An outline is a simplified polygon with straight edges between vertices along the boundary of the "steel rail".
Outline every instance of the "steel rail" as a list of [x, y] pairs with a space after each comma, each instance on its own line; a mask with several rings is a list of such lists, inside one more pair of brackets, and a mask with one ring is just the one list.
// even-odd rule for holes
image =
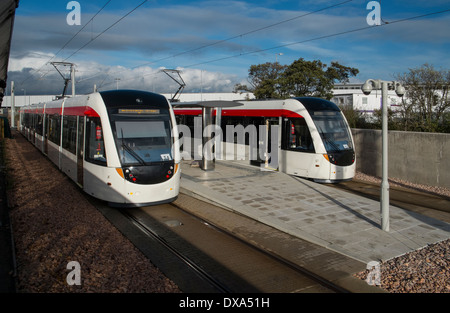
[[186, 265], [191, 269], [200, 277], [205, 280], [215, 288], [223, 293], [232, 293], [233, 291], [228, 288], [222, 283], [209, 274], [199, 266], [193, 261], [173, 247], [163, 238], [159, 235], [147, 225], [143, 223], [137, 218], [125, 210], [119, 209], [120, 213], [124, 216], [134, 225], [138, 228], [146, 235], [152, 238], [178, 258]]

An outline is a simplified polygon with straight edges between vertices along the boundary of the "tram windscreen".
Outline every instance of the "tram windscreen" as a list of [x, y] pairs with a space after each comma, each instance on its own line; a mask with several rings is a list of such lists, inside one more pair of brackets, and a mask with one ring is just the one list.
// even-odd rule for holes
[[171, 161], [173, 157], [172, 152], [171, 124], [169, 118], [159, 119], [151, 119], [133, 118], [125, 117], [121, 118], [116, 115], [113, 128], [115, 135], [116, 144], [122, 165], [147, 165], [151, 163], [165, 161]]
[[348, 126], [341, 112], [337, 111], [315, 111], [311, 112], [311, 116], [320, 134], [324, 144], [327, 152], [332, 152], [348, 150], [352, 150], [353, 146]]

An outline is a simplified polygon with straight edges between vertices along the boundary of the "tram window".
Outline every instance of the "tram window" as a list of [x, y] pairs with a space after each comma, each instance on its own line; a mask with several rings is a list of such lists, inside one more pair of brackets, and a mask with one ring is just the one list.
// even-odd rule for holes
[[31, 130], [35, 131], [35, 114], [30, 114], [29, 126]]
[[106, 152], [105, 153], [103, 134], [101, 122], [99, 117], [88, 117], [86, 121], [86, 151], [85, 155], [86, 157], [86, 161], [100, 165], [105, 166], [107, 165]]
[[36, 117], [36, 133], [42, 136], [43, 134], [43, 115], [39, 114]]
[[30, 116], [28, 113], [24, 113], [23, 116], [22, 124], [27, 128], [29, 128], [29, 117], [30, 119], [29, 115]]
[[67, 150], [74, 154], [76, 153], [76, 147], [77, 125], [77, 120], [75, 116], [64, 116], [63, 123], [63, 134], [62, 147]]
[[315, 152], [313, 143], [308, 126], [303, 118], [290, 118], [292, 119], [284, 118], [284, 128], [282, 142], [283, 149], [305, 152]]
[[[265, 125], [265, 117], [254, 117], [232, 116], [223, 116], [222, 119], [222, 125], [223, 137], [226, 142], [240, 143], [243, 141], [246, 145], [250, 145], [253, 138], [250, 133], [250, 131], [247, 127], [250, 125], [254, 125], [256, 130], [256, 136], [260, 135], [259, 134], [259, 125]], [[243, 126], [245, 132], [242, 134], [237, 130], [239, 125]], [[234, 134], [229, 134], [228, 131], [234, 131]], [[227, 125], [232, 125], [233, 127], [228, 128]], [[244, 135], [244, 138], [240, 137], [240, 135]], [[233, 141], [228, 141], [231, 139]]]
[[49, 132], [48, 130], [49, 135], [48, 139], [52, 142], [59, 145], [60, 143], [60, 116], [56, 115], [51, 115], [53, 116], [49, 116]]

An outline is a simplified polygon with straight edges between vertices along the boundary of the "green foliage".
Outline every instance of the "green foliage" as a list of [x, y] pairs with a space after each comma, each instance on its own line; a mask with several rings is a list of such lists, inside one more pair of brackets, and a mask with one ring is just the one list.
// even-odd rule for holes
[[340, 105], [339, 107], [344, 115], [351, 129], [352, 128], [372, 128], [372, 124], [368, 123], [366, 118], [365, 117], [364, 113], [353, 108], [352, 105]]
[[396, 79], [400, 81], [405, 87], [407, 92], [401, 103], [401, 108], [396, 115], [397, 128], [409, 131], [440, 132], [449, 132], [450, 128], [449, 112], [450, 108], [449, 88], [450, 86], [450, 70], [437, 70], [431, 65], [425, 64], [420, 67], [412, 69], [405, 73], [397, 75]]
[[333, 62], [328, 66], [319, 60], [308, 61], [301, 58], [288, 65], [281, 65], [277, 62], [273, 63], [268, 62], [263, 64], [256, 65], [252, 65], [249, 70], [249, 75], [248, 79], [251, 85], [250, 88], [244, 85], [235, 85], [235, 91], [244, 90], [253, 92], [257, 99], [282, 98], [305, 96], [314, 96], [329, 99], [333, 97], [332, 89], [336, 81], [343, 82], [348, 82], [351, 76], [355, 76], [359, 73], [358, 69], [344, 66], [337, 62]]

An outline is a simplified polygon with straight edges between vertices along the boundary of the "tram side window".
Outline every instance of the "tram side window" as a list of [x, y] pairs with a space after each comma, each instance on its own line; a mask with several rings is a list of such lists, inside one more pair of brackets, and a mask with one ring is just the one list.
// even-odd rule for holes
[[63, 123], [63, 137], [62, 144], [63, 148], [69, 151], [74, 154], [76, 153], [76, 149], [77, 129], [77, 121], [76, 116], [64, 116]]
[[284, 125], [283, 146], [284, 149], [302, 152], [310, 152], [314, 153], [315, 151], [311, 135], [308, 126], [303, 118], [284, 118]]
[[85, 142], [86, 151], [85, 155], [86, 157], [86, 161], [100, 165], [105, 166], [107, 165], [106, 154], [104, 146], [103, 132], [101, 122], [99, 117], [88, 117], [86, 121], [86, 144]]
[[30, 115], [28, 113], [24, 113], [23, 116], [22, 123], [24, 127], [29, 128], [29, 123]]
[[25, 114], [24, 125], [29, 129], [30, 129], [32, 125], [32, 114], [28, 113]]
[[43, 134], [43, 116], [42, 114], [38, 114], [36, 117], [36, 133], [42, 136]]
[[48, 135], [48, 139], [52, 142], [58, 145], [60, 144], [61, 128], [60, 130], [61, 124], [61, 120], [59, 115], [51, 115], [53, 116], [49, 116]]
[[[229, 117], [222, 117], [222, 128], [224, 141], [228, 141], [229, 137], [231, 137], [233, 143], [239, 143], [243, 140], [246, 145], [251, 145], [251, 140], [250, 129], [246, 129], [251, 125], [255, 126], [256, 134], [257, 138], [259, 138], [259, 126], [265, 124], [265, 118], [261, 117], [247, 117], [231, 116]], [[244, 138], [238, 136], [240, 136], [237, 126], [240, 125], [244, 127]], [[234, 131], [234, 134], [228, 134], [227, 131]], [[228, 129], [227, 125], [232, 125], [231, 129]]]

